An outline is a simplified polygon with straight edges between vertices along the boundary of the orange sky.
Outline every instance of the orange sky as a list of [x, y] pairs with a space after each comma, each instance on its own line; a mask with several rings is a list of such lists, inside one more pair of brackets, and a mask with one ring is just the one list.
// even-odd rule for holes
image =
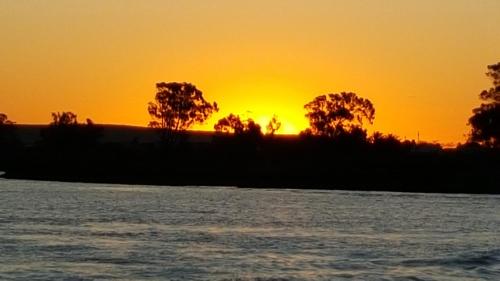
[[307, 126], [303, 105], [318, 95], [330, 92], [352, 91], [371, 100], [377, 109], [374, 125], [368, 129], [390, 132], [413, 140], [419, 131], [422, 139], [445, 143], [463, 141], [472, 108], [479, 104], [478, 93], [491, 85], [485, 76], [486, 65], [500, 61], [499, 0], [344, 0], [259, 0], [247, 1], [225, 0], [142, 1], [134, 0], [37, 1], [3, 0], [0, 4], [0, 110], [19, 123], [49, 123], [51, 111], [73, 110], [83, 120], [88, 117], [99, 123], [144, 125], [148, 124], [147, 103], [154, 98], [156, 81], [185, 81], [193, 83], [203, 91], [207, 100], [219, 102], [221, 112], [210, 119], [203, 128], [211, 128], [218, 118], [231, 112], [263, 121], [276, 113], [284, 124], [284, 132], [297, 132]]

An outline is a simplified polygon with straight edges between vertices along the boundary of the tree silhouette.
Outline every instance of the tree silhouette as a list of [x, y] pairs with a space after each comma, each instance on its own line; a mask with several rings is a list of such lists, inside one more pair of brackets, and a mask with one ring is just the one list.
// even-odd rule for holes
[[215, 131], [221, 133], [229, 133], [242, 134], [245, 129], [245, 125], [238, 115], [230, 114], [223, 118], [220, 119], [214, 126]]
[[281, 123], [278, 119], [276, 115], [273, 115], [272, 119], [269, 122], [266, 127], [266, 134], [272, 136], [274, 135], [276, 131], [278, 131], [281, 127]]
[[0, 126], [8, 125], [12, 125], [15, 123], [9, 120], [7, 115], [3, 113], [0, 113]]
[[58, 147], [79, 146], [87, 146], [95, 143], [101, 135], [101, 130], [97, 127], [94, 124], [91, 119], [86, 119], [86, 123], [79, 124], [75, 113], [71, 112], [58, 112], [56, 113], [51, 113], [52, 121], [47, 128], [41, 130], [41, 135], [44, 143], [50, 146]]
[[173, 133], [186, 130], [196, 123], [202, 123], [214, 112], [218, 111], [218, 107], [216, 103], [210, 103], [205, 100], [201, 91], [193, 85], [189, 83], [180, 83], [174, 82], [168, 83], [162, 82], [156, 84], [157, 91], [154, 102], [150, 102], [148, 106], [148, 111], [153, 120], [149, 124], [150, 127], [160, 129], [169, 136]]
[[372, 103], [367, 99], [359, 97], [354, 93], [348, 92], [343, 92], [318, 96], [312, 101], [306, 104], [304, 108], [308, 111], [306, 116], [309, 120], [310, 126], [309, 130], [304, 131], [302, 135], [313, 135], [331, 137], [336, 137], [354, 132], [358, 132], [358, 129], [362, 129], [364, 119], [372, 124], [374, 119], [375, 111]]
[[219, 133], [233, 133], [239, 136], [253, 136], [258, 137], [262, 136], [262, 133], [260, 125], [256, 123], [253, 119], [249, 118], [245, 120], [241, 120], [239, 116], [231, 113], [227, 116], [219, 120], [214, 126], [215, 131]]
[[386, 150], [393, 150], [401, 147], [401, 143], [400, 139], [396, 136], [392, 134], [389, 134], [385, 135], [382, 133], [377, 131], [373, 133], [370, 139], [371, 142], [377, 149], [385, 151]]
[[0, 144], [1, 146], [9, 144], [12, 144], [15, 140], [16, 139], [15, 134], [15, 129], [14, 125], [15, 123], [13, 121], [9, 120], [7, 115], [3, 113], [0, 113]]
[[473, 109], [473, 115], [469, 119], [469, 124], [472, 128], [469, 137], [469, 141], [476, 142], [488, 147], [500, 147], [500, 61], [499, 63], [488, 66], [488, 72], [485, 74], [493, 81], [493, 87], [487, 90], [482, 91], [479, 96], [485, 103], [481, 104], [478, 108]]
[[480, 93], [480, 98], [485, 101], [487, 101], [491, 103], [500, 103], [500, 62], [496, 63], [498, 64], [495, 64], [487, 66], [488, 70], [489, 71], [485, 74], [492, 80], [493, 86], [493, 87], [488, 90], [485, 90]]
[[77, 115], [71, 112], [59, 112], [55, 113], [51, 113], [52, 117], [52, 121], [50, 125], [56, 127], [61, 126], [73, 126], [78, 125], [77, 116]]
[[256, 140], [260, 139], [262, 136], [261, 126], [252, 119], [250, 118], [246, 120], [245, 125], [244, 135], [245, 135]]

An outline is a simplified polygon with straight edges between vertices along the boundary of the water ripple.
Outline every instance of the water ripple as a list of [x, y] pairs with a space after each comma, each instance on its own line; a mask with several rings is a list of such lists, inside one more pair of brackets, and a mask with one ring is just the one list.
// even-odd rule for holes
[[246, 280], [250, 281], [293, 280], [500, 280], [500, 196], [388, 193], [306, 190], [269, 190], [201, 187], [158, 187], [0, 180], [0, 280]]

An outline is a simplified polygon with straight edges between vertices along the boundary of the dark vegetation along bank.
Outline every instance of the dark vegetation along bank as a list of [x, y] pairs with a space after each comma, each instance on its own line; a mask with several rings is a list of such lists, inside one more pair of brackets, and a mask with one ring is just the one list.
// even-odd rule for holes
[[484, 103], [474, 110], [469, 122], [471, 129], [468, 142], [453, 149], [443, 149], [440, 145], [400, 140], [397, 136], [375, 133], [369, 136], [362, 125], [375, 121], [375, 107], [370, 101], [349, 92], [320, 95], [304, 106], [310, 127], [297, 136], [275, 135], [280, 128], [279, 117], [274, 117], [264, 129], [251, 119], [242, 119], [233, 113], [217, 121], [212, 132], [199, 132], [187, 131], [193, 124], [204, 122], [218, 109], [218, 104], [205, 101], [201, 91], [190, 83], [158, 83], [155, 100], [149, 104], [148, 111], [152, 118], [149, 128], [102, 125], [95, 124], [89, 119], [82, 123], [78, 122], [76, 115], [70, 112], [53, 113], [51, 124], [43, 126], [16, 125], [4, 114], [0, 114], [0, 171], [6, 171], [5, 177], [49, 180], [174, 185], [212, 185], [277, 188], [298, 188], [466, 193], [500, 193], [500, 63], [488, 67], [488, 75], [493, 81], [493, 87], [479, 94]]

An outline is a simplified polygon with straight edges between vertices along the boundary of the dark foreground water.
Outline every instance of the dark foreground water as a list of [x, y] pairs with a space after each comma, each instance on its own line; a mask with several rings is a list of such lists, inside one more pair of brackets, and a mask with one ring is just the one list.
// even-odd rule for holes
[[287, 190], [266, 190], [204, 187], [157, 187], [0, 180], [0, 280], [321, 280], [500, 280], [500, 197], [488, 195], [459, 195]]

